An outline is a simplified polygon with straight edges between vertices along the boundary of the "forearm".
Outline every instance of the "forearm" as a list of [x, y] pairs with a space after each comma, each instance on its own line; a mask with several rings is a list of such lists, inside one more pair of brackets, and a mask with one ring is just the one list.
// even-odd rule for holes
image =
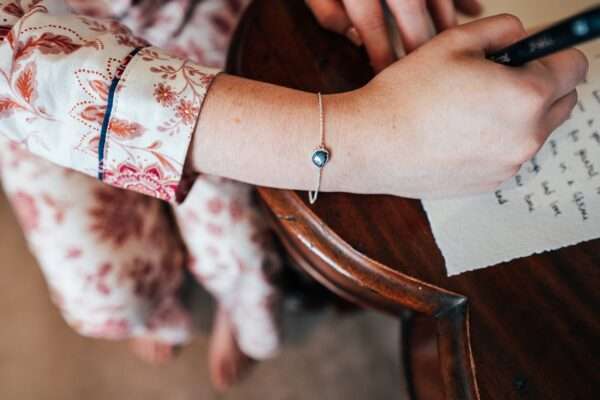
[[[319, 143], [319, 113], [317, 95], [309, 93], [222, 74], [217, 77], [205, 100], [194, 138], [191, 152], [194, 168], [199, 171], [258, 185], [289, 189], [314, 190], [318, 172], [311, 162], [310, 156]], [[355, 149], [358, 136], [353, 134], [348, 116], [349, 94], [324, 96], [325, 136], [326, 145], [331, 150], [331, 160], [323, 170], [322, 191], [360, 191], [358, 177], [351, 173], [358, 168]]]
[[[63, 2], [48, 0], [26, 9], [17, 8], [6, 15], [8, 25], [0, 29], [0, 38], [10, 30], [12, 34], [0, 42], [0, 105], [0, 134], [20, 143], [35, 154], [68, 168], [72, 168], [122, 188], [140, 191], [170, 201], [185, 193], [189, 182], [181, 177], [186, 155], [190, 156], [196, 170], [259, 185], [302, 190], [315, 189], [318, 171], [311, 163], [311, 153], [320, 144], [318, 101], [314, 94], [224, 75], [218, 77], [207, 94], [214, 71], [189, 61], [170, 56], [158, 48], [148, 48], [131, 36], [121, 37], [121, 30], [109, 27], [107, 22], [61, 14], [50, 6]], [[331, 161], [323, 172], [321, 190], [326, 191], [366, 191], [366, 186], [359, 181], [361, 147], [352, 117], [358, 113], [347, 110], [351, 94], [324, 96], [326, 143], [331, 150]], [[64, 77], [59, 90], [48, 76]], [[54, 132], [51, 138], [41, 132]], [[125, 71], [118, 78], [117, 70]], [[189, 147], [193, 135], [193, 146]]]

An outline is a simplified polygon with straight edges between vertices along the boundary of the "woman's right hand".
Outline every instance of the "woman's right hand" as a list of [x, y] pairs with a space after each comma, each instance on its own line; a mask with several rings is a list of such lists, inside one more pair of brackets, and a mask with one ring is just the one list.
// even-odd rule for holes
[[567, 119], [577, 100], [575, 86], [586, 77], [588, 61], [580, 51], [573, 49], [561, 52], [518, 68], [504, 66], [487, 60], [485, 54], [498, 50], [522, 38], [526, 33], [518, 19], [507, 14], [479, 20], [444, 32], [422, 47], [386, 69], [365, 87], [353, 92], [329, 97], [328, 126], [330, 130], [329, 144], [333, 151], [332, 161], [324, 172], [324, 189], [369, 193], [383, 193], [416, 198], [426, 198], [452, 196], [493, 190], [516, 173], [541, 147], [551, 132]]

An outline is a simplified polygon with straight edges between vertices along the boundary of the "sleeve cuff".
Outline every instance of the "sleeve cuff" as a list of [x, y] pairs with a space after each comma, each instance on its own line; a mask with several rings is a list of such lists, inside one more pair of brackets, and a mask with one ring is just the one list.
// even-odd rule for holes
[[113, 97], [109, 97], [104, 129], [100, 138], [101, 146], [99, 150], [99, 177], [108, 184], [125, 189], [136, 191], [171, 202], [182, 201], [191, 185], [190, 172], [185, 170], [187, 154], [200, 112], [209, 87], [218, 71], [199, 66], [191, 61], [168, 55], [158, 48], [148, 47], [134, 54], [121, 75], [117, 74]]
[[[176, 201], [177, 196], [184, 193], [188, 180], [183, 178], [189, 146], [206, 93], [217, 72], [184, 59], [169, 55], [158, 48], [144, 47], [146, 43], [134, 37], [122, 26], [112, 21], [62, 15], [49, 15], [44, 3], [36, 2], [0, 43], [0, 135], [22, 144], [31, 152], [54, 163], [99, 178], [113, 186], [136, 191], [168, 201]], [[0, 36], [6, 33], [6, 28], [0, 20]]]

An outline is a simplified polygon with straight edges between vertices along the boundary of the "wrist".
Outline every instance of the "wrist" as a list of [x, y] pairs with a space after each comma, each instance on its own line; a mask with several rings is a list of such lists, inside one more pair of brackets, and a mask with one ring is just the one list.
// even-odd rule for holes
[[[359, 151], [360, 145], [360, 133], [356, 128], [355, 113], [357, 112], [355, 92], [327, 95], [323, 97], [324, 111], [325, 144], [331, 153], [331, 159], [323, 171], [321, 190], [325, 192], [361, 192], [361, 186], [362, 156]], [[315, 131], [313, 140], [316, 148], [318, 141], [318, 132]]]
[[241, 78], [221, 73], [213, 83], [204, 102], [190, 151], [193, 168], [198, 172], [225, 177], [256, 185], [275, 187], [283, 189], [314, 190], [316, 181], [315, 169], [311, 161], [311, 153], [319, 144], [319, 118], [318, 97], [314, 94]]
[[349, 92], [327, 96], [325, 108], [325, 116], [328, 145], [332, 153], [331, 161], [323, 175], [323, 191], [337, 191], [355, 193], [373, 194], [390, 193], [387, 189], [390, 185], [389, 176], [393, 171], [397, 161], [394, 155], [396, 151], [393, 147], [395, 142], [388, 137], [389, 129], [385, 128], [392, 116], [378, 115], [378, 107], [374, 102], [380, 96], [372, 96], [372, 88], [368, 86]]

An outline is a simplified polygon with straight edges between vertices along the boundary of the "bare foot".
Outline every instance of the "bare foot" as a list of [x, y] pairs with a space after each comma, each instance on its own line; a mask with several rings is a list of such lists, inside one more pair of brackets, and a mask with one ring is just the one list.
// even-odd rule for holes
[[233, 325], [226, 311], [220, 306], [215, 316], [209, 351], [209, 365], [211, 380], [216, 390], [220, 392], [224, 392], [242, 379], [244, 375], [254, 363], [252, 359], [244, 354], [240, 349], [235, 338]]
[[176, 346], [162, 342], [150, 337], [142, 337], [138, 338], [130, 339], [129, 344], [130, 349], [138, 358], [152, 365], [163, 365], [172, 360], [176, 354]]

